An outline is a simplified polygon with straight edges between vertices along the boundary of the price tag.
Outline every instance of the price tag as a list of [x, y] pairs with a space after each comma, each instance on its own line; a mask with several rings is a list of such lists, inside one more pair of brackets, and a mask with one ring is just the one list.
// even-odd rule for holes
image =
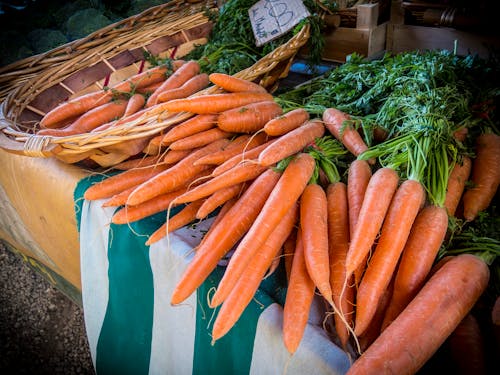
[[257, 46], [260, 46], [272, 40], [277, 38], [286, 33], [295, 26], [303, 19], [309, 16], [309, 12], [301, 0], [260, 0], [249, 9], [249, 15]]

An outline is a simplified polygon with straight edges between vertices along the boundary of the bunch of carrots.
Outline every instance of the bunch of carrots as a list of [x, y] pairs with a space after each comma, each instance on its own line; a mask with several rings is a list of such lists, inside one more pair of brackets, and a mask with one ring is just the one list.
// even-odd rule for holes
[[[283, 338], [286, 347], [292, 355], [299, 346], [305, 330], [314, 296], [318, 292], [329, 307], [325, 319], [335, 340], [347, 351], [354, 347], [358, 355], [349, 374], [416, 373], [467, 315], [488, 285], [490, 260], [469, 254], [446, 256], [438, 262], [438, 253], [446, 238], [450, 217], [459, 216], [470, 222], [491, 205], [500, 182], [500, 136], [492, 132], [478, 136], [473, 157], [450, 150], [426, 127], [426, 132], [389, 138], [369, 148], [359, 131], [351, 126], [350, 115], [334, 108], [327, 108], [320, 118], [310, 118], [309, 112], [302, 108], [285, 111], [266, 90], [254, 83], [219, 73], [211, 73], [203, 87], [213, 84], [218, 92], [159, 100], [163, 96], [152, 94], [151, 107], [173, 116], [187, 114], [186, 118], [148, 140], [143, 157], [125, 161], [114, 167], [123, 171], [91, 186], [84, 195], [87, 200], [103, 200], [103, 205], [119, 207], [112, 219], [113, 224], [127, 224], [166, 210], [165, 223], [148, 237], [147, 244], [155, 243], [174, 231], [194, 221], [215, 216], [213, 223], [195, 250], [195, 254], [173, 292], [171, 304], [180, 304], [200, 286], [223, 258], [233, 251], [223, 277], [209, 303], [212, 308], [221, 306], [212, 328], [213, 343], [229, 332], [253, 297], [261, 282], [283, 257], [288, 277], [288, 288], [284, 307]], [[172, 216], [169, 211], [176, 206], [181, 209]], [[461, 134], [450, 128], [453, 138]]]

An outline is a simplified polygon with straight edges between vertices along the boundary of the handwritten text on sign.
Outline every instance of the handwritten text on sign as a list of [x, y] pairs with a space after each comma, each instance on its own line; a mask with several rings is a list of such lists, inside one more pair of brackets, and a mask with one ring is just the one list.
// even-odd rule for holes
[[256, 40], [256, 45], [260, 46], [286, 33], [295, 26], [303, 19], [309, 16], [309, 12], [301, 0], [260, 0], [249, 9], [249, 15]]

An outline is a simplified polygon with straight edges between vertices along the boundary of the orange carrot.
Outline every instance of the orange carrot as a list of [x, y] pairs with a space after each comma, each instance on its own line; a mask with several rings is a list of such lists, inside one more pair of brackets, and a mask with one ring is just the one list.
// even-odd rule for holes
[[210, 94], [172, 100], [161, 104], [162, 109], [172, 112], [189, 112], [199, 114], [214, 114], [255, 102], [267, 100], [273, 100], [272, 95], [268, 93], [246, 92], [238, 92], [234, 93]]
[[173, 164], [183, 159], [187, 156], [193, 151], [191, 150], [169, 150], [164, 153], [164, 154], [162, 158], [162, 162], [166, 164]]
[[208, 75], [204, 73], [198, 74], [191, 78], [179, 87], [170, 89], [159, 93], [157, 99], [157, 103], [165, 102], [171, 100], [185, 98], [198, 92], [205, 88], [209, 85]]
[[91, 186], [85, 191], [84, 196], [85, 200], [95, 200], [108, 198], [133, 186], [136, 186], [147, 180], [153, 176], [165, 170], [167, 166], [159, 165], [157, 166], [152, 166], [143, 168], [127, 170], [127, 171], [108, 177], [101, 181]]
[[197, 219], [202, 219], [206, 217], [218, 207], [222, 205], [227, 201], [235, 197], [240, 195], [246, 186], [244, 182], [236, 185], [229, 186], [221, 189], [215, 192], [207, 198], [198, 211], [196, 215]]
[[330, 270], [327, 217], [328, 213], [326, 193], [320, 185], [316, 184], [308, 184], [304, 190], [300, 199], [300, 224], [302, 232], [302, 239], [304, 250], [304, 256], [309, 274], [322, 296], [331, 304], [333, 304], [331, 287], [330, 282]]
[[313, 300], [316, 287], [309, 274], [305, 262], [301, 231], [299, 228], [297, 231], [297, 238], [287, 291], [283, 314], [283, 338], [285, 346], [290, 354], [295, 353], [301, 341], [308, 321], [311, 305]]
[[126, 170], [143, 167], [150, 166], [157, 164], [161, 162], [161, 155], [144, 156], [145, 155], [140, 157], [132, 159], [129, 159], [123, 162], [114, 165], [113, 168], [119, 170]]
[[461, 164], [457, 162], [453, 168], [449, 176], [447, 190], [444, 205], [447, 211], [449, 216], [454, 216], [457, 208], [464, 192], [466, 183], [470, 175], [472, 163], [470, 158], [468, 156], [464, 156]]
[[207, 115], [198, 115], [191, 118], [179, 124], [170, 129], [166, 134], [161, 137], [160, 145], [168, 145], [175, 141], [186, 137], [212, 128], [216, 126], [217, 115], [209, 114]]
[[155, 83], [154, 83], [145, 87], [138, 88], [134, 91], [137, 93], [139, 93], [145, 95], [151, 95], [163, 82], [164, 81], [160, 81]]
[[146, 100], [145, 99], [144, 95], [136, 93], [132, 95], [128, 101], [128, 103], [125, 111], [123, 115], [123, 117], [127, 117], [139, 111], [144, 105]]
[[248, 181], [252, 180], [264, 172], [267, 168], [251, 162], [242, 163], [234, 167], [221, 175], [214, 177], [188, 191], [182, 195], [176, 198], [175, 203], [185, 203], [207, 197], [212, 194], [221, 189]]
[[41, 135], [62, 136], [66, 136], [87, 133], [98, 126], [117, 118], [121, 117], [125, 111], [127, 105], [127, 101], [121, 100], [116, 100], [94, 108], [88, 111], [67, 127], [60, 129], [42, 129], [37, 133]]
[[125, 205], [128, 198], [130, 194], [134, 191], [137, 186], [138, 185], [134, 185], [112, 196], [108, 199], [102, 204], [102, 207], [116, 207], [120, 206]]
[[191, 78], [198, 74], [200, 70], [200, 67], [197, 61], [191, 60], [184, 63], [173, 73], [151, 94], [146, 103], [146, 107], [150, 107], [156, 104], [159, 94], [167, 90], [180, 87]]
[[287, 239], [283, 246], [283, 251], [284, 265], [286, 273], [287, 281], [289, 281], [292, 267], [293, 257], [297, 243], [298, 238], [297, 237], [297, 229], [295, 229]]
[[249, 150], [244, 150], [240, 153], [230, 158], [218, 166], [214, 169], [213, 176], [217, 176], [223, 173], [232, 168], [238, 164], [245, 161], [252, 161], [257, 162], [253, 159], [256, 159], [261, 152], [275, 141], [274, 139], [255, 147]]
[[[324, 124], [331, 134], [341, 142], [353, 155], [358, 156], [369, 148], [356, 130], [349, 125], [345, 126], [343, 122], [350, 120], [350, 116], [343, 112], [334, 108], [328, 108], [323, 113], [323, 118]], [[373, 160], [368, 161], [373, 164]]]
[[198, 201], [192, 202], [187, 205], [180, 211], [174, 215], [167, 219], [167, 221], [163, 225], [150, 235], [150, 236], [144, 245], [148, 246], [157, 242], [163, 238], [168, 234], [173, 232], [176, 230], [181, 228], [190, 223], [196, 219], [196, 213], [199, 208], [203, 202], [202, 200]]
[[237, 321], [254, 296], [267, 271], [296, 222], [298, 209], [296, 204], [290, 208], [281, 221], [272, 232], [262, 247], [260, 247], [252, 258], [232, 290], [227, 297], [218, 313], [212, 329], [212, 343], [224, 336], [234, 325]]
[[297, 128], [309, 120], [309, 113], [305, 109], [301, 108], [297, 108], [286, 113], [280, 116], [278, 116], [272, 119], [265, 124], [263, 130], [264, 128], [265, 133], [271, 136], [280, 136], [285, 134], [292, 130]]
[[213, 232], [215, 227], [221, 222], [224, 216], [233, 206], [237, 201], [239, 197], [233, 197], [224, 203], [220, 209], [207, 232], [204, 235], [198, 246], [201, 247], [204, 241], [211, 236], [211, 232]]
[[415, 180], [405, 180], [396, 191], [387, 213], [375, 251], [366, 270], [356, 294], [356, 313], [354, 333], [361, 335], [368, 327], [375, 313], [377, 306], [393, 275], [396, 271], [396, 267], [410, 233], [414, 221], [425, 200], [425, 192], [421, 183]]
[[366, 190], [362, 205], [360, 210], [356, 227], [350, 243], [349, 250], [346, 259], [346, 277], [349, 277], [362, 263], [371, 249], [379, 232], [394, 194], [398, 186], [399, 178], [397, 174], [393, 169], [387, 168], [380, 168], [371, 177]]
[[239, 244], [234, 252], [223, 276], [212, 299], [208, 304], [212, 307], [217, 306], [225, 299], [247, 265], [249, 261], [257, 249], [263, 245], [271, 233], [291, 207], [297, 202], [311, 177], [314, 170], [315, 164], [313, 157], [308, 154], [298, 154], [287, 166], [266, 202], [258, 216], [254, 221], [251, 227]]
[[227, 143], [227, 139], [216, 141], [199, 149], [197, 149], [180, 161], [164, 171], [138, 186], [136, 190], [128, 197], [127, 205], [136, 205], [152, 198], [158, 195], [172, 191], [177, 189], [184, 185], [188, 180], [197, 175], [207, 168], [207, 166], [196, 166], [192, 163], [202, 156], [219, 149]]
[[214, 84], [220, 87], [228, 92], [268, 92], [265, 88], [253, 82], [226, 74], [222, 73], [211, 73], [209, 76], [209, 80]]
[[224, 131], [239, 133], [254, 133], [262, 129], [267, 122], [282, 113], [282, 107], [274, 101], [268, 100], [248, 104], [221, 112], [218, 118], [218, 122], [217, 126]]
[[203, 282], [213, 270], [216, 266], [218, 261], [235, 245], [248, 230], [258, 215], [275, 185], [279, 181], [280, 174], [273, 170], [269, 169], [254, 180], [252, 183], [216, 226], [212, 226], [200, 245], [196, 250], [193, 260], [189, 264], [177, 284], [171, 298], [171, 304], [179, 304], [191, 295]]
[[473, 161], [472, 170], [472, 178], [473, 187], [465, 191], [463, 196], [464, 214], [464, 218], [469, 221], [474, 220], [479, 212], [483, 211], [488, 207], [496, 193], [500, 182], [500, 136], [492, 133], [486, 133], [479, 135], [476, 141], [476, 157]]
[[328, 185], [326, 193], [327, 203], [328, 240], [330, 265], [330, 281], [333, 302], [337, 308], [345, 318], [345, 322], [336, 313], [334, 316], [336, 331], [343, 348], [346, 349], [349, 337], [349, 331], [345, 325], [346, 321], [351, 327], [353, 322], [355, 289], [351, 278], [348, 282], [348, 286], [344, 291], [345, 269], [345, 261], [349, 245], [349, 220], [347, 192], [347, 186], [341, 182]]
[[229, 139], [232, 134], [228, 132], [222, 130], [218, 128], [212, 128], [180, 139], [175, 141], [170, 144], [169, 148], [172, 150], [188, 150], [204, 146], [208, 144], [217, 140], [224, 139]]
[[258, 161], [260, 165], [269, 166], [274, 164], [285, 158], [301, 151], [309, 144], [313, 142], [317, 138], [321, 137], [324, 133], [324, 126], [319, 120], [313, 120], [295, 129], [280, 137], [259, 154]]
[[239, 136], [233, 140], [231, 142], [225, 149], [219, 152], [211, 154], [199, 159], [195, 164], [212, 164], [219, 165], [226, 161], [232, 157], [241, 153], [247, 150], [250, 150], [255, 147], [262, 144], [266, 141], [267, 137], [264, 133], [259, 133], [253, 136], [245, 134]]
[[427, 278], [446, 234], [448, 226], [448, 216], [444, 208], [435, 206], [427, 206], [420, 211], [415, 220], [400, 260], [394, 283], [394, 291], [387, 309], [382, 327], [383, 330], [395, 319], [420, 290]]
[[487, 287], [489, 280], [489, 268], [483, 260], [471, 254], [461, 254], [446, 262], [430, 279], [403, 312], [394, 320], [356, 361], [348, 371], [346, 375], [397, 374], [415, 374], [436, 351], [440, 347], [471, 309]]

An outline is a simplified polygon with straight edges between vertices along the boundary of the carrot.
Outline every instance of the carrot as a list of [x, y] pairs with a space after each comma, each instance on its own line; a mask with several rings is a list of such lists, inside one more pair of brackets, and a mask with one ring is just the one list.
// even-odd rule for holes
[[[350, 238], [354, 236], [354, 231], [367, 187], [372, 174], [368, 161], [357, 159], [350, 164], [348, 171], [347, 189], [349, 222], [349, 236]], [[358, 286], [365, 268], [368, 259], [367, 255], [358, 268], [354, 271], [355, 283]]]
[[230, 158], [215, 168], [213, 172], [214, 177], [219, 175], [227, 171], [235, 166], [240, 163], [246, 161], [254, 161], [263, 150], [268, 146], [272, 144], [275, 140], [274, 139], [255, 147], [249, 150], [244, 150], [240, 153]]
[[394, 283], [394, 291], [387, 309], [382, 327], [383, 330], [395, 319], [414, 297], [425, 283], [446, 234], [448, 226], [448, 216], [444, 208], [436, 206], [427, 206], [420, 211], [416, 218], [401, 257]]
[[305, 261], [301, 230], [297, 229], [297, 239], [290, 274], [283, 314], [283, 338], [285, 346], [290, 354], [295, 353], [302, 339], [307, 324], [312, 303], [316, 287], [308, 272]]
[[93, 92], [74, 98], [62, 103], [54, 108], [44, 115], [40, 122], [40, 128], [53, 128], [60, 127], [61, 123], [66, 119], [81, 115], [92, 109], [112, 101], [112, 93], [108, 91], [101, 91]]
[[83, 134], [88, 132], [100, 125], [122, 116], [125, 111], [127, 105], [127, 101], [121, 100], [116, 100], [94, 108], [88, 111], [67, 127], [60, 129], [41, 129], [38, 133], [39, 135], [62, 136], [66, 136], [78, 134]]
[[123, 117], [127, 117], [139, 111], [145, 104], [146, 100], [144, 96], [144, 95], [136, 93], [131, 96], [128, 101], [126, 109], [123, 115]]
[[207, 198], [198, 211], [195, 218], [202, 219], [206, 217], [218, 207], [222, 205], [227, 201], [234, 197], [239, 196], [246, 186], [244, 182], [236, 185], [229, 186], [221, 189], [215, 192]]
[[130, 194], [134, 191], [137, 186], [138, 185], [134, 185], [112, 196], [102, 204], [102, 207], [116, 207], [120, 206], [125, 205], [128, 198]]
[[292, 130], [296, 129], [307, 121], [308, 121], [310, 117], [308, 112], [302, 108], [298, 108], [285, 113], [285, 114], [278, 116], [270, 120], [264, 125], [264, 129], [265, 133], [271, 136], [280, 136], [285, 134]]
[[201, 247], [204, 241], [211, 236], [211, 232], [213, 232], [215, 227], [221, 222], [224, 216], [234, 205], [237, 201], [239, 197], [233, 197], [224, 203], [220, 209], [208, 230], [204, 235], [198, 246], [200, 246]]
[[470, 175], [472, 164], [471, 159], [467, 156], [463, 156], [462, 164], [456, 163], [451, 172], [449, 177], [448, 182], [447, 190], [445, 198], [444, 206], [450, 216], [454, 216], [465, 189], [466, 183]]
[[324, 126], [319, 120], [312, 120], [296, 129], [291, 131], [280, 137], [259, 154], [258, 161], [260, 165], [269, 166], [285, 158], [301, 151], [309, 144], [313, 142], [324, 134]]
[[220, 151], [216, 153], [213, 153], [197, 160], [194, 164], [212, 164], [219, 165], [226, 161], [232, 157], [239, 154], [244, 151], [249, 150], [259, 145], [263, 144], [266, 140], [267, 136], [263, 133], [259, 133], [253, 136], [245, 134], [239, 136], [233, 140], [231, 142], [225, 149]]
[[180, 211], [174, 215], [167, 219], [167, 220], [163, 225], [150, 235], [148, 239], [145, 244], [147, 246], [157, 242], [163, 238], [168, 234], [173, 232], [178, 229], [179, 229], [195, 220], [196, 213], [199, 208], [203, 202], [202, 200], [198, 201], [192, 202], [187, 205]]
[[235, 93], [210, 94], [172, 100], [161, 104], [161, 107], [165, 110], [172, 112], [189, 112], [199, 114], [214, 114], [255, 102], [267, 100], [273, 100], [273, 96], [268, 93], [246, 92], [239, 92]]
[[489, 268], [483, 260], [471, 254], [461, 254], [446, 262], [430, 279], [403, 312], [381, 334], [372, 344], [354, 363], [347, 373], [348, 375], [395, 374], [415, 374], [445, 341], [470, 310], [487, 287], [489, 280]]
[[218, 261], [234, 246], [249, 229], [261, 210], [272, 190], [274, 186], [279, 180], [280, 174], [273, 170], [269, 169], [257, 177], [237, 201], [224, 216], [217, 225], [212, 225], [210, 233], [205, 236], [201, 244], [196, 250], [194, 257], [188, 265], [181, 278], [177, 283], [171, 298], [171, 305], [179, 304], [192, 294], [203, 282], [216, 266]]
[[254, 179], [265, 171], [268, 167], [263, 167], [255, 163], [247, 162], [238, 165], [218, 176], [212, 178], [187, 192], [176, 198], [175, 203], [185, 203], [207, 197], [212, 194], [221, 189]]
[[483, 133], [476, 139], [476, 158], [473, 160], [471, 180], [472, 178], [473, 187], [465, 191], [463, 197], [464, 213], [464, 217], [467, 221], [471, 221], [475, 219], [478, 213], [484, 210], [488, 207], [496, 193], [500, 182], [500, 136], [492, 133]]
[[162, 158], [162, 162], [166, 164], [173, 164], [177, 162], [182, 160], [192, 152], [192, 150], [169, 150], [164, 153], [164, 154]]
[[291, 207], [300, 197], [313, 173], [315, 166], [315, 162], [312, 156], [308, 154], [298, 154], [287, 166], [266, 202], [258, 216], [254, 221], [252, 225], [235, 250], [213, 297], [209, 304], [212, 307], [219, 305], [227, 296], [251, 258], [257, 249], [263, 245], [271, 233]]
[[463, 126], [453, 132], [453, 138], [460, 142], [464, 142], [468, 134], [468, 128], [465, 126]]
[[311, 278], [322, 295], [331, 304], [333, 304], [331, 287], [330, 282], [330, 269], [327, 216], [328, 212], [326, 194], [322, 187], [317, 184], [308, 184], [304, 190], [300, 199], [300, 224], [302, 232], [302, 239], [304, 250], [304, 256], [307, 268]]
[[212, 143], [199, 149], [197, 149], [180, 161], [164, 171], [138, 186], [136, 190], [128, 197], [127, 205], [136, 205], [164, 193], [178, 189], [193, 177], [197, 175], [207, 168], [206, 166], [196, 166], [192, 163], [200, 157], [223, 147], [228, 141], [224, 139]]
[[284, 265], [286, 273], [287, 281], [289, 281], [290, 277], [293, 260], [295, 249], [297, 242], [297, 229], [294, 229], [283, 245], [283, 251]]
[[108, 198], [133, 186], [136, 186], [147, 180], [153, 176], [165, 170], [166, 166], [161, 165], [153, 166], [137, 169], [133, 169], [108, 177], [101, 181], [91, 186], [85, 191], [84, 196], [85, 200], [95, 200]]
[[[343, 288], [345, 277], [345, 260], [349, 245], [349, 221], [347, 191], [347, 187], [342, 181], [328, 185], [326, 193], [327, 205], [328, 241], [329, 253], [330, 283], [333, 302], [344, 316], [347, 323], [352, 326], [354, 310], [354, 304], [355, 290], [352, 284], [352, 277], [348, 282], [347, 288], [344, 292]], [[343, 348], [347, 348], [349, 333], [344, 321], [336, 313], [334, 316], [336, 331]]]
[[400, 257], [410, 233], [414, 221], [425, 200], [425, 192], [421, 183], [415, 180], [405, 180], [396, 191], [387, 213], [376, 248], [357, 291], [356, 315], [354, 332], [358, 335], [362, 334], [367, 328], [375, 313], [377, 305], [384, 291], [387, 287], [395, 271]]
[[[322, 116], [325, 126], [333, 136], [339, 140], [353, 155], [358, 156], [369, 148], [356, 130], [350, 126], [344, 126], [344, 122], [350, 120], [350, 116], [347, 114], [335, 108], [329, 108], [324, 111]], [[374, 160], [369, 160], [370, 164], [374, 164]]]
[[164, 81], [160, 81], [155, 83], [154, 83], [145, 87], [138, 88], [134, 91], [137, 93], [139, 93], [145, 95], [151, 95], [163, 82]]
[[236, 77], [223, 73], [211, 73], [209, 76], [209, 80], [214, 84], [218, 86], [228, 92], [268, 92], [265, 88], [253, 82], [240, 78]]
[[164, 135], [161, 138], [160, 145], [167, 145], [175, 141], [186, 137], [212, 128], [216, 126], [217, 116], [218, 115], [208, 114], [206, 115], [198, 115], [191, 118], [175, 126], [171, 129]]
[[232, 134], [228, 132], [222, 130], [218, 128], [212, 128], [180, 139], [175, 141], [170, 144], [169, 148], [172, 150], [188, 150], [204, 146], [208, 144], [217, 140], [224, 139], [228, 139]]
[[212, 344], [217, 340], [224, 336], [234, 325], [237, 321], [254, 296], [267, 271], [284, 242], [292, 230], [296, 222], [298, 209], [296, 204], [290, 208], [281, 221], [272, 232], [262, 247], [260, 247], [253, 257], [224, 302], [218, 314], [213, 326], [212, 333]]
[[349, 277], [362, 263], [371, 249], [379, 232], [394, 194], [398, 186], [399, 178], [396, 172], [390, 168], [380, 168], [371, 177], [366, 190], [362, 205], [360, 210], [356, 227], [350, 243], [349, 250], [346, 259], [346, 277]]
[[161, 162], [162, 155], [155, 155], [147, 156], [143, 155], [143, 156], [133, 159], [129, 159], [123, 162], [114, 165], [112, 169], [122, 170], [126, 170], [143, 167], [150, 166], [157, 164]]
[[150, 107], [156, 104], [159, 94], [167, 90], [180, 87], [188, 80], [198, 74], [200, 69], [199, 65], [196, 61], [192, 60], [187, 62], [186, 62], [179, 67], [169, 76], [165, 79], [162, 83], [149, 97], [146, 103], [146, 107]]
[[267, 122], [279, 115], [282, 114], [282, 109], [280, 105], [271, 100], [267, 100], [248, 104], [221, 112], [219, 116], [217, 126], [221, 129], [228, 132], [243, 133], [254, 133], [262, 129]]
[[204, 73], [198, 74], [192, 77], [179, 87], [170, 89], [159, 93], [157, 99], [157, 103], [165, 102], [171, 100], [182, 98], [185, 98], [198, 92], [205, 88], [209, 85], [208, 75]]

